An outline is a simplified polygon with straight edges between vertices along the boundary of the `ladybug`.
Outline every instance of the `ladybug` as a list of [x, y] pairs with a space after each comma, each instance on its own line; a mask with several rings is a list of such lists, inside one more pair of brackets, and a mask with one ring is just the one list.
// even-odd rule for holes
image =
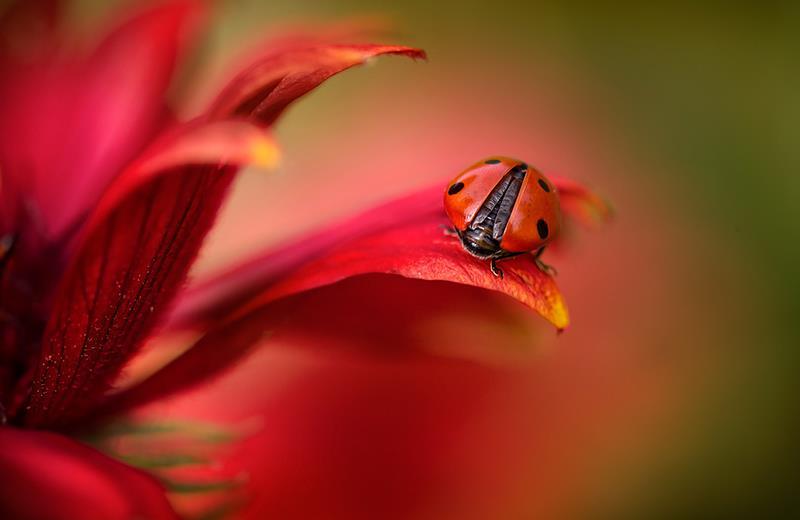
[[505, 157], [492, 157], [474, 164], [455, 177], [446, 187], [444, 193], [444, 208], [454, 228], [448, 233], [458, 236], [463, 247], [469, 254], [481, 259], [489, 259], [492, 273], [502, 278], [503, 274], [495, 263], [500, 260], [534, 252], [537, 265], [546, 272], [553, 270], [538, 259], [546, 246], [558, 234], [561, 224], [561, 214], [558, 194], [556, 188], [543, 174], [521, 161]]

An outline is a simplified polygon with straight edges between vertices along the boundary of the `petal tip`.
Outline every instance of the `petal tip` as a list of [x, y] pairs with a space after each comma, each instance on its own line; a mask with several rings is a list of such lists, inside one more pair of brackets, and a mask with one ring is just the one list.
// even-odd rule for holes
[[569, 326], [570, 322], [567, 310], [565, 305], [562, 301], [555, 305], [547, 319], [554, 325], [558, 334], [562, 334]]
[[280, 163], [281, 155], [280, 149], [273, 140], [265, 136], [253, 140], [250, 148], [251, 164], [262, 168], [273, 169]]

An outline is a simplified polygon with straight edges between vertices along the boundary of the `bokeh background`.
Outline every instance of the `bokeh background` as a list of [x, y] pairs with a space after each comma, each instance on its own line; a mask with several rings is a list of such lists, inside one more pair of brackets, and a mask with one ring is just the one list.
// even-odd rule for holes
[[[249, 172], [242, 177], [195, 274], [211, 274], [233, 259], [275, 245], [387, 199], [447, 178], [485, 154], [517, 155], [544, 170], [583, 181], [614, 203], [617, 218], [606, 229], [571, 232], [562, 249], [551, 257], [571, 310], [573, 326], [557, 338], [544, 323], [504, 299], [453, 286], [373, 277], [346, 282], [285, 304], [286, 325], [247, 362], [202, 393], [157, 406], [153, 413], [216, 420], [259, 419], [260, 433], [236, 455], [259, 496], [247, 509], [256, 516], [345, 518], [382, 511], [413, 518], [789, 518], [800, 513], [797, 496], [800, 279], [800, 150], [797, 123], [800, 118], [800, 6], [795, 2], [661, 2], [604, 4], [587, 2], [407, 2], [230, 0], [218, 2], [212, 34], [203, 42], [201, 77], [220, 78], [231, 55], [295, 25], [313, 31], [318, 23], [359, 21], [378, 27], [391, 22], [382, 39], [426, 48], [430, 59], [424, 64], [389, 58], [335, 78], [293, 108], [276, 130], [286, 156], [277, 175]], [[75, 9], [75, 23], [89, 23], [109, 9], [107, 2], [80, 1]], [[181, 89], [183, 107], [201, 103], [207, 89]], [[429, 316], [407, 310], [423, 299], [432, 304]]]

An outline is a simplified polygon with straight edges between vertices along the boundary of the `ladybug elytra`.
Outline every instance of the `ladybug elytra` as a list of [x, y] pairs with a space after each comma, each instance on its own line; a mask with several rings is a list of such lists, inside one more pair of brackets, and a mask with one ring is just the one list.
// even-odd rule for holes
[[545, 270], [550, 269], [539, 261], [539, 257], [548, 243], [558, 234], [561, 223], [561, 212], [556, 188], [543, 174], [521, 161], [505, 157], [492, 157], [474, 164], [454, 178], [445, 188], [444, 199], [445, 210], [464, 249], [473, 256], [482, 259], [489, 259], [492, 272], [502, 278], [502, 271], [496, 267], [496, 261], [535, 251], [536, 263]]

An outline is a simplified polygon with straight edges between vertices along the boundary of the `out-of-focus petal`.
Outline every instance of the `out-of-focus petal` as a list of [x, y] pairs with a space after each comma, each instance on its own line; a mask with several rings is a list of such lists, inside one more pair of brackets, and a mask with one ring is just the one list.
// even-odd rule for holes
[[262, 125], [271, 125], [292, 102], [314, 89], [333, 75], [382, 55], [399, 55], [419, 59], [425, 59], [424, 51], [403, 46], [358, 44], [360, 45], [329, 45], [289, 46], [269, 54], [247, 68], [222, 90], [208, 111], [208, 117], [221, 118], [237, 115], [252, 118]]
[[575, 218], [585, 224], [591, 226], [597, 226], [608, 221], [613, 216], [613, 209], [608, 202], [582, 184], [563, 177], [549, 176], [557, 188], [562, 210], [568, 215]]
[[0, 488], [0, 518], [19, 519], [42, 519], [63, 520], [79, 518], [89, 520], [176, 519], [177, 516], [170, 506], [161, 485], [144, 473], [112, 459], [94, 449], [54, 433], [20, 430], [0, 426], [0, 473], [2, 477]]
[[279, 343], [289, 337], [303, 337], [309, 346], [319, 339], [319, 344], [338, 345], [345, 350], [410, 359], [422, 352], [461, 359], [478, 359], [483, 364], [501, 364], [523, 352], [528, 356], [537, 344], [537, 332], [542, 331], [526, 309], [498, 293], [487, 293], [475, 287], [449, 283], [406, 279], [385, 274], [373, 274], [349, 279], [341, 283], [301, 293], [261, 307], [228, 325], [213, 329], [177, 358], [143, 381], [111, 396], [99, 412], [100, 416], [117, 414], [192, 388], [226, 372], [258, 346], [273, 340]]
[[111, 32], [90, 56], [68, 58], [56, 53], [33, 62], [6, 62], [0, 82], [0, 157], [3, 167], [3, 182], [14, 188], [9, 196], [16, 197], [29, 222], [38, 232], [52, 237], [67, 229], [96, 202], [103, 190], [124, 165], [138, 154], [160, 128], [163, 121], [165, 92], [170, 84], [183, 41], [184, 30], [197, 12], [197, 1], [176, 0], [147, 10], [124, 22]]
[[[607, 296], [579, 304], [581, 314], [600, 327], [587, 326], [582, 319], [569, 333], [554, 337], [527, 309], [503, 295], [457, 284], [411, 280], [389, 275], [367, 275], [297, 295], [265, 308], [263, 318], [273, 332], [248, 358], [215, 381], [173, 399], [161, 399], [140, 412], [146, 417], [177, 417], [235, 425], [259, 418], [260, 431], [234, 448], [239, 454], [222, 462], [227, 472], [248, 474], [247, 489], [253, 494], [245, 518], [382, 518], [386, 517], [468, 519], [503, 518], [568, 518], [587, 481], [604, 485], [590, 490], [618, 491], [615, 475], [626, 474], [627, 455], [635, 456], [638, 441], [652, 442], [654, 432], [668, 431], [671, 408], [664, 392], [664, 376], [674, 371], [649, 349], [619, 349], [619, 337], [601, 325], [627, 323], [618, 310], [599, 310]], [[525, 349], [507, 365], [424, 355], [419, 348], [439, 352], [443, 345], [450, 353]], [[598, 321], [592, 310], [607, 314]]]
[[28, 426], [63, 424], [87, 411], [102, 395], [128, 358], [135, 352], [182, 284], [206, 234], [212, 225], [225, 194], [239, 167], [248, 162], [266, 162], [265, 157], [275, 159], [274, 145], [259, 129], [246, 123], [220, 122], [192, 125], [156, 145], [117, 180], [97, 207], [77, 245], [75, 254], [58, 288], [42, 344], [42, 349], [30, 384], [20, 383], [12, 414]]

